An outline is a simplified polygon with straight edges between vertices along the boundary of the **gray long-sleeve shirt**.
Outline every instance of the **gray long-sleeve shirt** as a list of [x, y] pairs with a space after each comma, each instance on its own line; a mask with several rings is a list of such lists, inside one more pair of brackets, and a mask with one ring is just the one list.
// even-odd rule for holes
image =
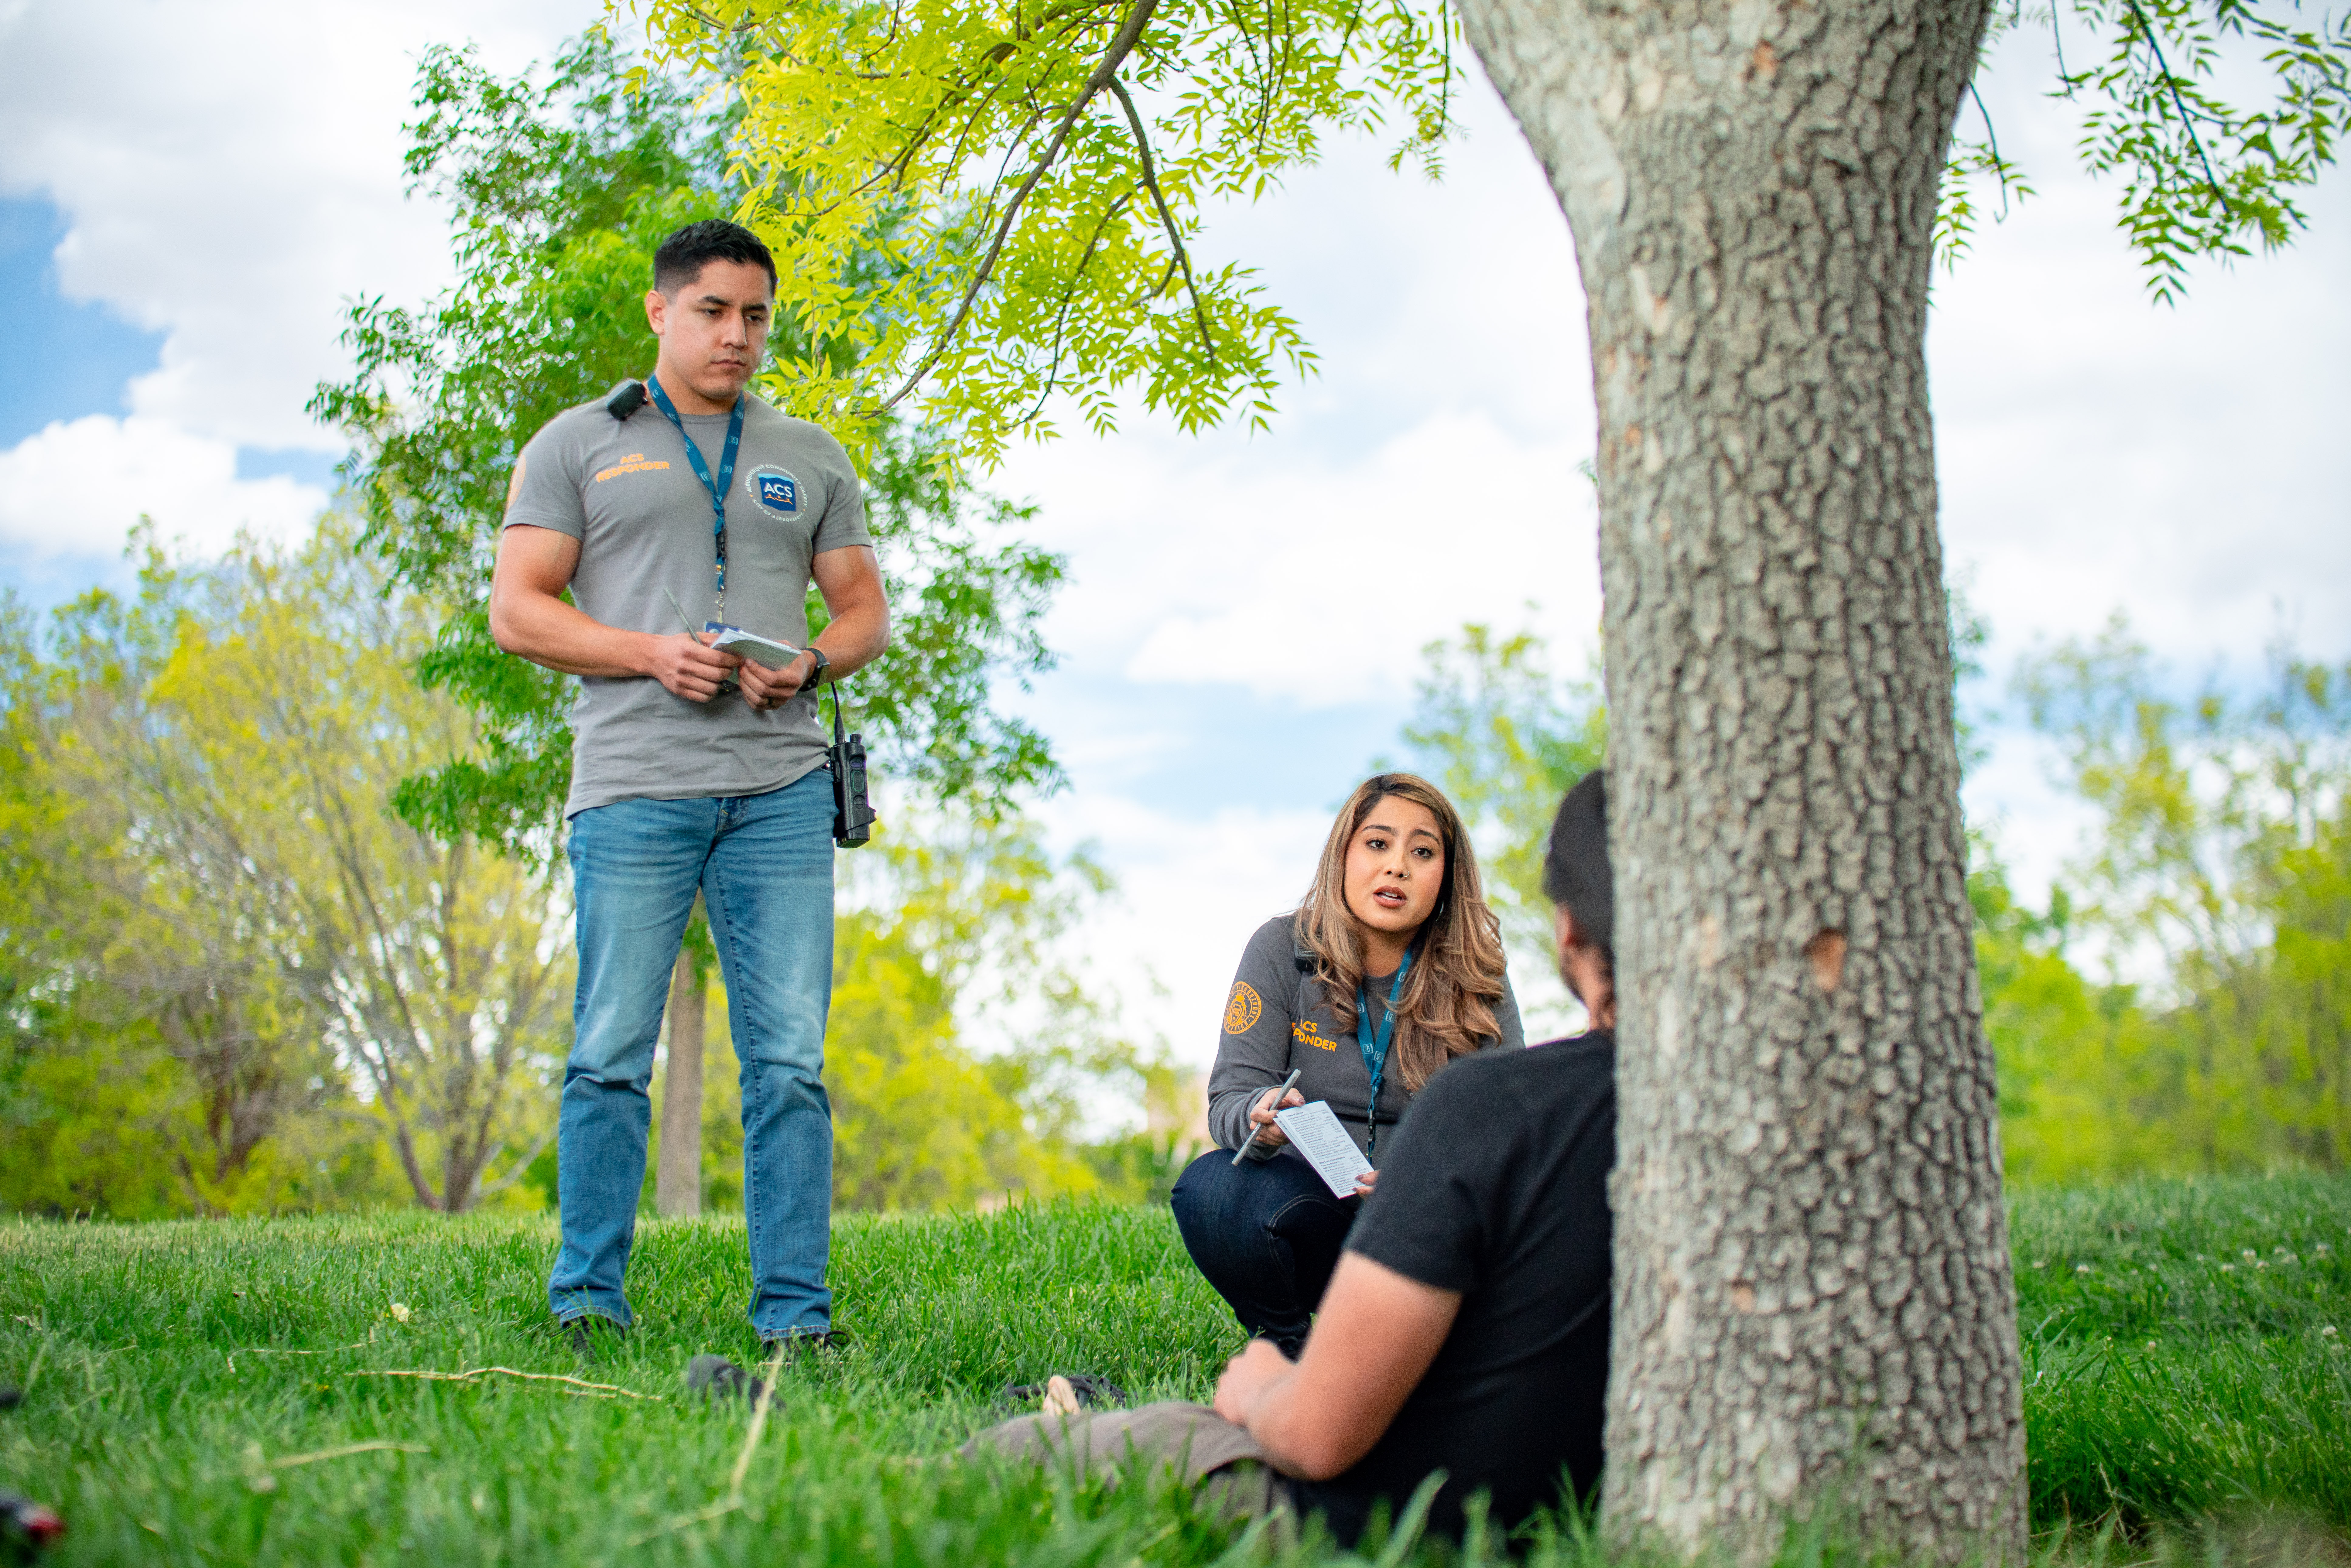
[[[1354, 1032], [1343, 1030], [1313, 977], [1314, 957], [1296, 938], [1292, 915], [1270, 919], [1254, 933], [1244, 953], [1227, 1006], [1218, 1053], [1207, 1084], [1209, 1133], [1222, 1148], [1237, 1150], [1249, 1136], [1249, 1107], [1295, 1068], [1302, 1071], [1297, 1089], [1306, 1102], [1325, 1101], [1360, 1149], [1370, 1146], [1368, 1112], [1370, 1080]], [[1494, 1007], [1499, 1036], [1481, 1044], [1483, 1050], [1524, 1048], [1523, 1025], [1506, 974], [1501, 1000]], [[1384, 1129], [1401, 1119], [1411, 1100], [1392, 1056], [1383, 1078], [1376, 1116]], [[1271, 1158], [1279, 1150], [1263, 1143], [1252, 1145], [1250, 1158]], [[1376, 977], [1377, 984], [1375, 993], [1384, 995], [1388, 977]], [[1373, 1155], [1385, 1153], [1385, 1138]]]

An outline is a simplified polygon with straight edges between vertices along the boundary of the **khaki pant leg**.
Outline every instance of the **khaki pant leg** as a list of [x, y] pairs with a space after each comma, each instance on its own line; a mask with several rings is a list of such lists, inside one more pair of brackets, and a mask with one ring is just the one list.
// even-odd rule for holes
[[1201, 1486], [1201, 1497], [1221, 1519], [1249, 1517], [1286, 1510], [1286, 1493], [1249, 1433], [1200, 1405], [1167, 1401], [1128, 1410], [1102, 1411], [1070, 1416], [1024, 1416], [976, 1435], [960, 1451], [967, 1458], [991, 1452], [1040, 1463], [1059, 1459], [1082, 1478], [1092, 1466], [1115, 1469], [1134, 1455], [1176, 1471], [1184, 1481]]

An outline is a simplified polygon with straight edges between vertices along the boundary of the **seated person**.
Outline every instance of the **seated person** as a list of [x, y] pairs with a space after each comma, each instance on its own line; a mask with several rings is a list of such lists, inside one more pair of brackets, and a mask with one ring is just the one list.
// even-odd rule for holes
[[1371, 1179], [1349, 1197], [1336, 1197], [1274, 1123], [1274, 1094], [1293, 1068], [1303, 1073], [1281, 1105], [1324, 1101], [1375, 1167], [1387, 1156], [1381, 1132], [1396, 1124], [1410, 1101], [1449, 1060], [1485, 1048], [1522, 1046], [1523, 1033], [1505, 970], [1498, 920], [1485, 904], [1474, 855], [1456, 810], [1439, 790], [1411, 774], [1379, 774], [1358, 788], [1335, 820], [1305, 900], [1296, 912], [1267, 921], [1249, 940], [1229, 997], [1217, 1057], [1207, 1085], [1209, 1134], [1225, 1153], [1207, 1152], [1186, 1168], [1172, 1191], [1173, 1210], [1187, 1251], [1246, 1329], [1296, 1356]]
[[1592, 1032], [1526, 1051], [1482, 1055], [1443, 1072], [1400, 1128], [1296, 1364], [1259, 1338], [1227, 1364], [1210, 1408], [1176, 1403], [1072, 1416], [1026, 1416], [978, 1436], [966, 1449], [1114, 1465], [1133, 1455], [1176, 1467], [1228, 1511], [1322, 1511], [1343, 1543], [1353, 1544], [1378, 1507], [1396, 1518], [1430, 1472], [1447, 1472], [1427, 1518], [1431, 1532], [1458, 1538], [1468, 1497], [1487, 1493], [1491, 1524], [1506, 1531], [1567, 1492], [1588, 1497], [1599, 1478], [1610, 1325], [1611, 1230], [1605, 1187], [1614, 1156], [1613, 883], [1605, 847], [1604, 783], [1596, 771], [1568, 791], [1552, 830], [1545, 867], [1562, 974], [1591, 1015]]

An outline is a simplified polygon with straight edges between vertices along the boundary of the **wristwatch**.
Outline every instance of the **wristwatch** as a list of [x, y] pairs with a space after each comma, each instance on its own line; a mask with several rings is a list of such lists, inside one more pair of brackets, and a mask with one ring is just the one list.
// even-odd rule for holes
[[813, 657], [816, 663], [810, 676], [803, 685], [803, 688], [812, 692], [820, 687], [830, 666], [830, 660], [820, 648], [811, 645], [804, 650]]

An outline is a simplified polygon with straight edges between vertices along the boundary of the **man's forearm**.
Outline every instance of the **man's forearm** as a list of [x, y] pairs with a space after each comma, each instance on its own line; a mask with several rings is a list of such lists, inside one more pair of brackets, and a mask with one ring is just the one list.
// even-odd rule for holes
[[822, 651], [829, 662], [828, 678], [847, 677], [875, 659], [888, 646], [889, 632], [887, 608], [880, 604], [859, 604], [843, 609], [811, 643]]
[[1296, 1417], [1297, 1371], [1293, 1368], [1272, 1377], [1258, 1393], [1250, 1404], [1244, 1425], [1276, 1469], [1289, 1476], [1311, 1479], [1326, 1479], [1339, 1469], [1329, 1462], [1327, 1437], [1303, 1426]]
[[493, 636], [502, 649], [557, 672], [577, 675], [615, 677], [643, 675], [652, 672], [646, 645], [653, 640], [647, 634], [606, 626], [560, 598], [540, 593], [521, 591], [494, 594], [491, 617]]

